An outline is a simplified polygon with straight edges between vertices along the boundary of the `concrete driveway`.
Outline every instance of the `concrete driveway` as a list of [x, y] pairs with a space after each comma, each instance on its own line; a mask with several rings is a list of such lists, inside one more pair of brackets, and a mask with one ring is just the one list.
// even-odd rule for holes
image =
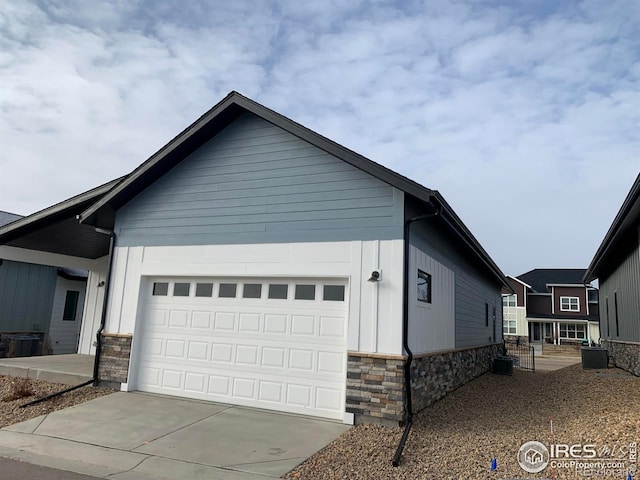
[[116, 393], [5, 428], [0, 430], [0, 456], [99, 477], [125, 480], [190, 478], [195, 479], [253, 480], [281, 476], [346, 431], [348, 426], [334, 422], [232, 406], [138, 393]]

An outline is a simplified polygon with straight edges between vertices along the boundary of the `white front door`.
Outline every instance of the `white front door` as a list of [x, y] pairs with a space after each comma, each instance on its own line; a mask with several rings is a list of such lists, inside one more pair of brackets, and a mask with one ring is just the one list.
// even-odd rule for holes
[[338, 419], [343, 419], [346, 378], [347, 280], [313, 279], [299, 279], [203, 278], [199, 279], [159, 278], [143, 283], [144, 304], [141, 310], [140, 329], [134, 337], [134, 350], [131, 386], [140, 390]]
[[53, 354], [73, 354], [77, 353], [83, 313], [84, 302], [86, 287], [86, 281], [72, 280], [58, 276], [52, 310], [52, 315], [49, 330], [49, 345]]

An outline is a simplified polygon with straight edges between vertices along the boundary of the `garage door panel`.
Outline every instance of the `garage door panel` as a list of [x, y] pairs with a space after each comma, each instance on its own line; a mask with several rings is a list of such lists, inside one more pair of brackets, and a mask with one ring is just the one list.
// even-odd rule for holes
[[[238, 283], [237, 298], [215, 298], [216, 286], [211, 297], [195, 297], [196, 285], [203, 280], [192, 280], [190, 290], [192, 297], [171, 297], [174, 280], [161, 280], [169, 283], [168, 295], [155, 297], [149, 294], [143, 313], [140, 350], [137, 360], [134, 388], [152, 392], [334, 418], [342, 418], [345, 402], [347, 302], [323, 301], [318, 294], [315, 300], [267, 299], [268, 283], [287, 283], [282, 280], [264, 282], [261, 289], [264, 298], [242, 298], [243, 283], [228, 279], [227, 283]], [[293, 295], [295, 282], [289, 282], [289, 295]], [[316, 286], [316, 292], [322, 292], [320, 280]], [[189, 283], [182, 278], [174, 282]], [[303, 284], [314, 284], [309, 279]], [[207, 281], [215, 284], [216, 279]]]
[[214, 331], [234, 331], [235, 329], [236, 314], [232, 312], [216, 312], [214, 322]]
[[182, 329], [187, 327], [189, 315], [190, 312], [186, 310], [171, 310], [169, 314], [169, 318], [168, 325], [171, 328], [177, 328]]
[[320, 328], [319, 335], [325, 337], [331, 337], [343, 339], [346, 331], [346, 323], [344, 317], [330, 316], [321, 316], [320, 319]]
[[191, 317], [191, 329], [198, 329], [207, 330], [211, 329], [211, 312], [205, 311], [193, 311]]
[[238, 330], [241, 332], [248, 332], [253, 333], [261, 331], [261, 315], [257, 313], [240, 313], [239, 318], [239, 326]]

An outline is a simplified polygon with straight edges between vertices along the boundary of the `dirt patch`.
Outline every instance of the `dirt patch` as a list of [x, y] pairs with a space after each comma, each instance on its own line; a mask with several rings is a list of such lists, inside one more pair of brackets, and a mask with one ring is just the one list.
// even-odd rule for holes
[[84, 402], [116, 391], [112, 389], [87, 386], [26, 408], [18, 408], [22, 404], [69, 387], [69, 385], [52, 383], [18, 377], [0, 376], [0, 428], [27, 420]]
[[[290, 479], [462, 479], [548, 478], [565, 479], [583, 478], [572, 468], [547, 468], [539, 473], [526, 473], [517, 462], [517, 451], [524, 442], [536, 440], [546, 444], [594, 444], [599, 457], [603, 448], [626, 448], [626, 466], [630, 465], [628, 447], [633, 442], [640, 443], [640, 379], [618, 369], [584, 371], [579, 364], [559, 370], [535, 373], [516, 371], [512, 377], [486, 374], [462, 387], [417, 415], [400, 466], [394, 469], [390, 464], [403, 429], [366, 425], [354, 427], [283, 478]], [[590, 479], [627, 478], [627, 472], [592, 473]], [[556, 439], [550, 441], [550, 421], [552, 417]], [[491, 471], [492, 458], [497, 459], [497, 470]], [[622, 455], [619, 449], [615, 454]]]

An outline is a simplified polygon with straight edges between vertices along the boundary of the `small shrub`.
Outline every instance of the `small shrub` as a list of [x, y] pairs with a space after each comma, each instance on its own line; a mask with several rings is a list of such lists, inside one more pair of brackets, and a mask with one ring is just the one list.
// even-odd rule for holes
[[3, 402], [8, 402], [32, 396], [34, 393], [32, 385], [30, 379], [23, 377], [16, 377], [11, 380], [9, 391], [1, 400]]

